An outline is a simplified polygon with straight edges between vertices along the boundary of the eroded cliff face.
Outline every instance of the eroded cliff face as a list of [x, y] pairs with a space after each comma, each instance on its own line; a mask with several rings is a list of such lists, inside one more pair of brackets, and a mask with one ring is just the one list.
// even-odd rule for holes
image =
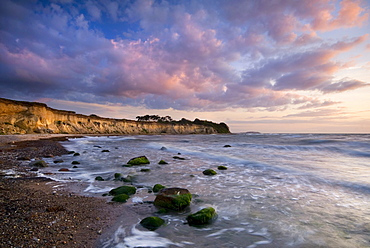
[[78, 114], [74, 112], [53, 109], [41, 103], [16, 101], [0, 98], [0, 134], [20, 134], [43, 133], [85, 134], [212, 134], [217, 132], [213, 127], [193, 124], [189, 124], [146, 122], [121, 119], [102, 118], [97, 116], [89, 116]]

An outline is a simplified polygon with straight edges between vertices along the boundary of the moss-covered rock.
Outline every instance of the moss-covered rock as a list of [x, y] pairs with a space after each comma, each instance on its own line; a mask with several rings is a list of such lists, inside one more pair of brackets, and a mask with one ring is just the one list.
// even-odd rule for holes
[[161, 160], [157, 163], [160, 164], [168, 164], [166, 161], [162, 160]]
[[227, 170], [227, 167], [225, 166], [220, 165], [222, 166], [218, 166], [218, 170]]
[[138, 156], [140, 157], [136, 157], [131, 159], [127, 162], [127, 164], [132, 165], [150, 164], [150, 162], [146, 156]]
[[143, 227], [149, 230], [153, 231], [157, 229], [165, 223], [165, 221], [159, 217], [151, 216], [152, 217], [147, 217], [143, 219], [140, 223]]
[[203, 225], [212, 223], [213, 220], [217, 218], [217, 214], [214, 208], [210, 207], [206, 208], [205, 208], [193, 214], [187, 216], [187, 220], [189, 225], [197, 226], [198, 225]]
[[166, 187], [160, 184], [155, 184], [153, 187], [153, 192], [156, 193], [165, 188]]
[[29, 165], [31, 166], [38, 167], [48, 167], [47, 163], [43, 160], [36, 160], [31, 162], [30, 163]]
[[122, 180], [122, 174], [120, 173], [115, 173], [114, 176], [114, 180], [118, 181], [116, 180]]
[[127, 202], [127, 201], [129, 198], [130, 197], [126, 194], [119, 194], [115, 196], [112, 198], [112, 201], [119, 202]]
[[175, 210], [177, 211], [182, 210], [188, 206], [189, 206], [192, 198], [192, 196], [188, 190], [183, 188], [165, 188], [161, 190], [160, 190], [155, 199], [154, 204], [155, 205], [159, 207], [163, 207], [169, 209]]
[[109, 194], [114, 196], [122, 194], [132, 195], [136, 193], [136, 188], [134, 186], [130, 186], [124, 185], [125, 186], [121, 186], [111, 190], [109, 193]]
[[100, 177], [102, 176], [99, 176], [95, 177], [95, 180], [98, 181], [104, 181], [104, 178]]
[[203, 173], [205, 175], [215, 175], [218, 173], [212, 169], [206, 169], [208, 170], [204, 170]]

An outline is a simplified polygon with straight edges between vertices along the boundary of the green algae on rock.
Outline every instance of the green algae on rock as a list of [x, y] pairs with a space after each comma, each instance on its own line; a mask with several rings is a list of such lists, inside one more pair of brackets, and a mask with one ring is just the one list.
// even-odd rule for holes
[[165, 188], [166, 187], [160, 184], [155, 184], [153, 187], [153, 192], [156, 193]]
[[162, 160], [161, 160], [157, 163], [160, 164], [168, 164], [166, 161]]
[[122, 194], [132, 195], [136, 193], [136, 188], [134, 186], [130, 186], [124, 185], [125, 186], [121, 186], [113, 189], [109, 191], [109, 195], [113, 195], [114, 196]]
[[218, 173], [212, 169], [206, 169], [208, 170], [204, 170], [203, 173], [205, 175], [215, 175]]
[[222, 166], [218, 166], [218, 170], [227, 170], [227, 167], [225, 166], [220, 165]]
[[217, 218], [217, 214], [214, 208], [210, 207], [206, 208], [205, 208], [193, 214], [187, 216], [187, 220], [189, 225], [195, 226], [200, 225], [204, 225], [212, 223], [213, 220]]
[[132, 165], [150, 164], [150, 162], [146, 156], [138, 156], [140, 157], [136, 157], [131, 159], [127, 162], [127, 164]]
[[192, 197], [191, 193], [186, 189], [182, 188], [165, 188], [161, 190], [160, 190], [155, 199], [154, 204], [155, 205], [159, 207], [163, 207], [169, 209], [175, 210], [177, 211], [182, 210], [189, 206], [191, 201]]
[[140, 223], [143, 227], [151, 231], [153, 231], [157, 229], [165, 223], [165, 221], [159, 217], [151, 216], [152, 217], [147, 217], [143, 219]]
[[98, 181], [104, 181], [104, 178], [100, 177], [102, 176], [99, 176], [95, 177], [95, 180]]
[[114, 180], [118, 181], [116, 180], [122, 180], [122, 174], [120, 173], [115, 173], [114, 176]]
[[130, 197], [126, 194], [119, 194], [115, 196], [112, 198], [112, 201], [119, 202], [127, 202], [127, 201], [129, 198]]

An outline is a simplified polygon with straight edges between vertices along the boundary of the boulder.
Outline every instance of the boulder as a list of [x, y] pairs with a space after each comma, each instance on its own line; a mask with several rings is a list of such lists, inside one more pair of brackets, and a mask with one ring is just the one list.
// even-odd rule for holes
[[136, 157], [131, 159], [127, 162], [127, 164], [132, 165], [150, 164], [150, 162], [146, 156], [138, 156], [140, 157]]
[[157, 163], [160, 164], [168, 164], [166, 161], [162, 160], [161, 160]]
[[227, 170], [227, 167], [225, 166], [220, 165], [222, 166], [218, 166], [218, 170]]
[[231, 147], [231, 145], [224, 145], [225, 148], [227, 148]]
[[115, 196], [121, 194], [123, 194], [132, 195], [136, 193], [136, 188], [134, 186], [130, 186], [124, 185], [125, 186], [121, 186], [117, 188], [113, 189], [109, 192], [109, 194]]
[[166, 187], [160, 184], [155, 184], [153, 187], [153, 192], [156, 193], [165, 188]]
[[31, 166], [38, 167], [48, 167], [47, 163], [43, 160], [36, 160], [31, 162], [30, 163], [29, 165]]
[[75, 164], [80, 164], [80, 162], [76, 161], [72, 161], [72, 163], [70, 164], [77, 165]]
[[74, 153], [73, 156], [80, 156], [80, 153]]
[[161, 190], [160, 190], [155, 199], [154, 204], [155, 205], [159, 207], [163, 207], [169, 209], [175, 210], [177, 211], [182, 210], [188, 206], [189, 206], [191, 201], [192, 197], [191, 193], [186, 189], [182, 188], [165, 188]]
[[96, 178], [95, 176], [95, 180], [100, 181], [104, 181], [104, 180], [101, 176], [97, 176]]
[[153, 231], [157, 229], [165, 223], [165, 221], [159, 217], [151, 216], [152, 217], [147, 217], [143, 219], [140, 223], [143, 227], [151, 231]]
[[148, 172], [152, 171], [148, 168], [144, 168], [139, 171], [143, 172]]
[[102, 150], [102, 152], [111, 152], [108, 150]]
[[203, 173], [205, 175], [215, 175], [218, 173], [212, 169], [206, 169], [208, 170], [204, 170]]
[[119, 181], [117, 180], [122, 180], [122, 174], [120, 173], [115, 173], [114, 176], [114, 180]]
[[67, 172], [71, 171], [67, 168], [62, 168], [57, 171], [66, 172]]
[[217, 214], [214, 208], [210, 207], [206, 208], [205, 208], [193, 214], [187, 216], [187, 220], [189, 225], [195, 226], [200, 225], [204, 225], [212, 223], [213, 220], [217, 218]]
[[127, 202], [127, 201], [129, 198], [130, 197], [126, 194], [119, 194], [115, 196], [112, 198], [112, 201], [119, 202]]
[[61, 159], [57, 159], [52, 162], [56, 163], [61, 163], [65, 162]]

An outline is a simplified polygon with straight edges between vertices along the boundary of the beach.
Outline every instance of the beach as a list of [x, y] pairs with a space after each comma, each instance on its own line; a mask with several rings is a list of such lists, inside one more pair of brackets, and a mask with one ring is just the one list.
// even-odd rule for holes
[[[120, 247], [134, 248], [139, 247], [228, 247], [232, 248], [313, 247], [370, 247], [369, 177], [370, 169], [368, 165], [370, 146], [368, 134], [241, 134], [227, 135], [172, 135], [88, 136], [81, 137], [57, 135], [37, 136], [4, 136], [1, 146], [1, 173], [0, 182], [1, 201], [0, 217], [4, 220], [0, 232], [0, 247], [97, 247], [101, 248]], [[188, 188], [193, 197], [189, 207], [179, 212], [161, 212], [152, 204], [155, 196], [151, 188], [158, 183], [168, 187]], [[201, 227], [194, 227], [187, 224], [186, 219], [188, 215], [207, 207], [213, 207], [217, 212], [218, 217], [212, 224]], [[112, 189], [125, 184], [135, 186], [137, 190], [126, 203], [112, 203], [112, 196], [106, 194]], [[165, 220], [165, 225], [154, 231], [148, 231], [138, 223], [147, 216], [156, 216]], [[49, 166], [33, 172], [28, 162], [20, 159], [42, 158]], [[128, 167], [127, 163], [130, 159], [144, 154], [149, 159], [150, 164]], [[117, 172], [123, 178], [132, 178], [131, 183], [115, 179]], [[218, 173], [211, 176], [203, 173], [206, 169], [213, 169]], [[79, 161], [78, 167], [73, 168], [73, 161]], [[158, 164], [162, 159], [168, 164]], [[104, 181], [95, 180], [99, 175]], [[68, 167], [68, 172], [59, 170]]]
[[[104, 231], [110, 228], [116, 218], [122, 213], [124, 206], [120, 204], [109, 204], [106, 199], [95, 197], [87, 197], [72, 193], [69, 189], [69, 184], [57, 182], [46, 178], [38, 177], [34, 172], [30, 171], [31, 167], [20, 165], [19, 158], [41, 158], [45, 156], [59, 156], [67, 152], [58, 142], [66, 139], [67, 135], [2, 135], [0, 139], [0, 172], [0, 218], [2, 223], [0, 227], [0, 247], [96, 247], [96, 241]], [[76, 183], [71, 185], [78, 187]]]

